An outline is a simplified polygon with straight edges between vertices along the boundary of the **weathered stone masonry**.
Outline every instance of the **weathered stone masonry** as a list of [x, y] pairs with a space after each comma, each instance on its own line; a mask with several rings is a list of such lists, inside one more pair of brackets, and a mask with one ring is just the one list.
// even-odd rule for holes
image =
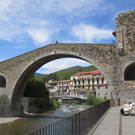
[[[135, 62], [135, 58], [134, 53], [131, 48], [133, 48], [134, 44], [134, 38], [131, 43], [132, 36], [134, 36], [135, 30], [131, 30], [135, 26], [135, 21], [133, 16], [135, 15], [135, 11], [131, 11], [124, 14], [124, 19], [123, 21], [123, 13], [119, 14], [116, 20], [116, 26], [117, 44], [96, 44], [74, 43], [60, 43], [50, 44], [41, 48], [32, 51], [10, 59], [2, 62], [0, 62], [0, 114], [3, 116], [16, 116], [20, 115], [22, 111], [21, 108], [21, 99], [26, 85], [30, 78], [35, 72], [39, 68], [46, 63], [59, 58], [69, 57], [82, 59], [87, 61], [91, 63], [97, 67], [101, 72], [104, 76], [108, 82], [111, 88], [113, 97], [116, 105], [119, 97], [121, 101], [127, 98], [134, 98], [134, 94], [129, 94], [128, 91], [130, 91], [130, 93], [134, 93], [135, 90], [133, 80], [131, 85], [129, 80], [127, 81], [124, 80], [125, 69], [130, 65]], [[125, 14], [129, 14], [127, 18]], [[4, 81], [5, 85], [2, 84]], [[124, 44], [122, 43], [124, 39]], [[129, 27], [128, 25], [129, 22]], [[128, 36], [128, 41], [127, 39]]]
[[[135, 79], [132, 78], [135, 78], [131, 76], [135, 75], [135, 70], [130, 70], [135, 67], [135, 10], [132, 11], [126, 12], [118, 14], [118, 17], [116, 19], [116, 27], [117, 43], [119, 54], [120, 59], [121, 63], [120, 69], [122, 70], [122, 77], [120, 79], [119, 92], [118, 92], [120, 100], [122, 101], [128, 99], [135, 99]], [[126, 80], [126, 71], [127, 71], [131, 72], [130, 77], [131, 79]]]

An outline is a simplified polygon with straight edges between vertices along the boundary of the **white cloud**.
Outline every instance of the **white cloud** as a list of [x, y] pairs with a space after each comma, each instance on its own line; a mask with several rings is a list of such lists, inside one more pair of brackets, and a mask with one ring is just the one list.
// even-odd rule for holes
[[64, 24], [63, 23], [62, 19], [59, 19], [59, 17], [68, 16], [66, 19], [67, 19], [66, 23], [70, 20], [70, 22], [72, 22], [70, 18], [74, 18], [74, 16], [83, 16], [88, 15], [85, 13], [89, 13], [89, 15], [95, 14], [95, 12], [97, 8], [103, 10], [100, 5], [104, 3], [105, 0], [76, 0], [69, 0], [65, 1], [61, 0], [41, 0], [43, 1], [35, 0], [31, 1], [23, 0], [20, 1], [16, 0], [0, 0], [0, 6], [1, 4], [0, 13], [0, 39], [4, 40], [13, 41], [17, 41], [22, 39], [25, 40], [25, 38], [29, 38], [29, 37], [33, 40], [35, 44], [42, 44], [46, 42], [52, 36], [56, 33], [58, 33], [62, 29], [69, 29], [66, 27], [69, 27], [68, 24]]
[[49, 37], [49, 33], [47, 33], [47, 31], [42, 29], [38, 29], [32, 28], [30, 29], [29, 27], [28, 32], [30, 36], [33, 40], [35, 43], [36, 44], [41, 44], [45, 43], [48, 39]]
[[102, 29], [103, 28], [98, 28], [92, 25], [79, 24], [77, 25], [76, 25], [71, 28], [72, 32], [72, 35], [78, 38], [80, 42], [93, 42], [94, 40], [99, 41], [103, 39], [107, 39], [111, 38], [112, 34], [112, 30]]
[[[78, 59], [74, 58], [64, 58], [56, 60], [50, 62], [46, 64], [41, 67], [43, 71], [43, 69], [47, 69], [49, 70], [44, 70], [44, 74], [49, 74], [57, 71], [71, 67], [79, 65], [77, 66], [87, 66], [91, 65], [91, 64], [83, 60]], [[36, 72], [40, 72], [40, 68], [39, 70]]]

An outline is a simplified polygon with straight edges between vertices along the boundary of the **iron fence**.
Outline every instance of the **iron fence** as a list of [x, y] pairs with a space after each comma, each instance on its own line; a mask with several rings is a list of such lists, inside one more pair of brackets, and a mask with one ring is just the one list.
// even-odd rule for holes
[[99, 119], [110, 107], [110, 100], [108, 100], [104, 102], [95, 106], [89, 108], [80, 112], [65, 118], [55, 122], [51, 124], [36, 130], [26, 134], [24, 135], [83, 135], [89, 131], [92, 127]]

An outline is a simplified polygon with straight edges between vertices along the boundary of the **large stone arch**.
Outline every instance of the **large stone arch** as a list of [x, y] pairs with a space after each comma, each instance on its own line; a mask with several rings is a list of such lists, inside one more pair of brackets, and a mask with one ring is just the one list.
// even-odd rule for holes
[[81, 59], [93, 64], [94, 65], [105, 75], [103, 76], [106, 76], [108, 82], [110, 82], [110, 81], [104, 71], [103, 68], [99, 67], [97, 63], [94, 62], [94, 60], [90, 59], [89, 58], [85, 56], [86, 57], [80, 56], [80, 57], [75, 55], [67, 54], [65, 56], [64, 52], [63, 54], [55, 54], [47, 56], [44, 57], [36, 61], [35, 61], [25, 69], [16, 83], [16, 84], [14, 88], [11, 100], [11, 108], [14, 110], [18, 109], [16, 110], [20, 109], [19, 110], [21, 109], [21, 104], [20, 104], [22, 96], [23, 96], [24, 90], [26, 86], [27, 83], [32, 75], [43, 65], [53, 60], [61, 58], [76, 58]]
[[78, 58], [86, 61], [91, 63], [97, 67], [101, 72], [104, 76], [108, 82], [113, 91], [114, 90], [116, 89], [116, 84], [120, 82], [116, 81], [121, 77], [119, 73], [118, 75], [117, 72], [122, 71], [116, 67], [120, 67], [120, 63], [114, 62], [119, 59], [117, 50], [116, 45], [117, 44], [86, 44], [82, 43], [78, 44], [69, 44], [59, 43], [57, 44], [51, 44], [32, 51], [13, 58], [2, 62], [0, 64], [0, 74], [2, 74], [6, 77], [7, 81], [7, 85], [4, 89], [0, 88], [1, 95], [3, 94], [8, 96], [9, 100], [9, 110], [3, 110], [11, 113], [11, 115], [19, 115], [21, 111], [21, 107], [20, 103], [23, 92], [26, 85], [30, 78], [35, 72], [38, 69], [43, 65], [53, 60], [61, 58], [68, 58], [66, 57], [73, 58]]

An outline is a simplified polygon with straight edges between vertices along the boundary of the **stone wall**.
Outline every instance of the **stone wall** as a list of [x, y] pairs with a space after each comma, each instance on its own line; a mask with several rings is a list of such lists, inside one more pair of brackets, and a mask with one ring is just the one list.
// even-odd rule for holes
[[100, 86], [96, 87], [96, 97], [98, 97], [104, 99], [105, 96], [107, 99], [111, 99], [111, 94], [112, 90], [110, 89], [109, 85], [105, 85], [107, 86]]
[[131, 11], [122, 13], [119, 13], [117, 18], [116, 19], [116, 30], [117, 28], [116, 32], [117, 40], [118, 48], [124, 49], [122, 50], [126, 53], [133, 52], [135, 51], [135, 10]]
[[[22, 107], [24, 113], [41, 113], [45, 111], [46, 110], [41, 110], [35, 106], [34, 101], [35, 100], [38, 98], [26, 97], [22, 97], [21, 103]], [[44, 98], [39, 98], [40, 102], [42, 99], [46, 99]]]
[[[122, 75], [119, 81], [121, 83], [118, 86], [119, 91], [117, 93], [119, 97], [120, 101], [121, 99], [121, 104], [123, 104], [123, 101], [127, 99], [135, 99], [135, 81], [133, 80], [125, 80], [125, 73], [127, 69], [127, 67], [135, 65], [135, 10], [131, 11], [122, 13], [119, 13], [117, 18], [116, 19], [116, 32], [117, 42], [120, 60], [121, 64], [119, 68], [122, 70]], [[135, 71], [133, 71], [133, 76], [135, 73]]]

